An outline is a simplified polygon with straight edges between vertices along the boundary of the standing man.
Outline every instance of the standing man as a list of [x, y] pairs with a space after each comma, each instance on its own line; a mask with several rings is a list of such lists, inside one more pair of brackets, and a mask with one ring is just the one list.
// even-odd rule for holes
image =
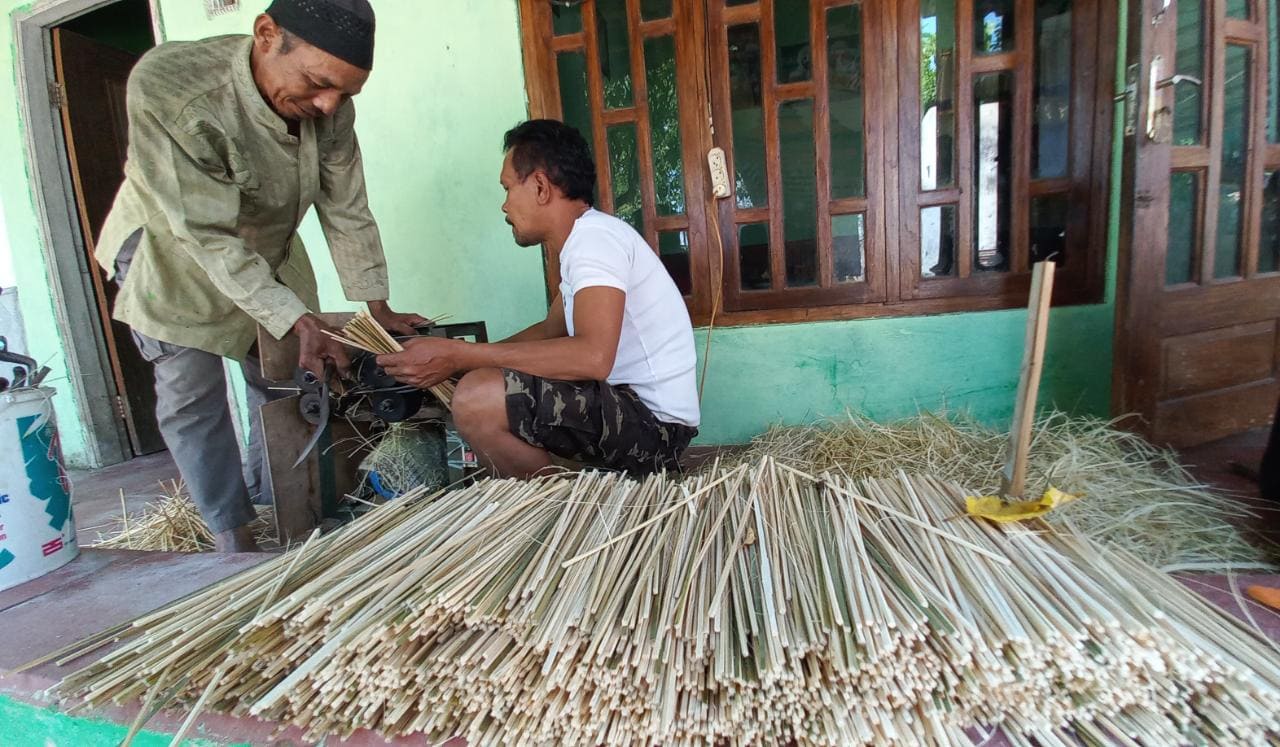
[[[312, 312], [317, 308], [315, 280], [296, 229], [310, 207], [315, 206], [347, 299], [367, 302], [371, 314], [389, 330], [406, 334], [425, 319], [389, 310], [387, 273], [378, 229], [368, 207], [352, 98], [360, 92], [372, 68], [375, 16], [367, 0], [276, 0], [255, 20], [252, 34], [164, 44], [145, 54], [131, 73], [127, 93], [129, 147], [124, 181], [97, 243], [97, 259], [121, 286], [113, 316], [131, 326], [138, 349], [154, 366], [160, 431], [202, 516], [215, 535], [217, 551], [249, 551], [257, 548], [247, 525], [255, 516], [250, 495], [270, 495], [264, 479], [259, 407], [268, 398], [254, 343], [258, 324], [278, 339], [292, 333], [300, 339], [300, 365], [322, 375], [327, 363], [342, 371], [350, 364], [344, 348], [324, 335], [325, 327]], [[248, 385], [251, 425], [248, 465], [242, 480], [240, 452], [225, 394], [223, 357], [239, 360]]]

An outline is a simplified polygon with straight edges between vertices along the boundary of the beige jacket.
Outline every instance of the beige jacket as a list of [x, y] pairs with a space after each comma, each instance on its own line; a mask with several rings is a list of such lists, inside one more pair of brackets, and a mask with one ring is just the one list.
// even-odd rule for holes
[[286, 124], [262, 99], [250, 72], [251, 37], [227, 36], [192, 42], [166, 43], [146, 53], [130, 75], [127, 98], [129, 144], [124, 180], [97, 243], [96, 259], [111, 275], [122, 243], [139, 228], [142, 235], [113, 315], [148, 337], [241, 359], [252, 345], [259, 322], [274, 337], [283, 337], [302, 314], [317, 310], [315, 279], [296, 228], [314, 204], [347, 299], [355, 301], [386, 300], [388, 293], [386, 265], [378, 229], [368, 208], [361, 156], [354, 130], [355, 109], [349, 100], [333, 117], [301, 122], [300, 137], [289, 136]]

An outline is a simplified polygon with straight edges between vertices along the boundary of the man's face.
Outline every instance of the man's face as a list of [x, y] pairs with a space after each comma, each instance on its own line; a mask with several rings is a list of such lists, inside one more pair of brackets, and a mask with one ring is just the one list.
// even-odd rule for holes
[[543, 242], [538, 219], [541, 212], [538, 197], [537, 180], [532, 172], [524, 180], [520, 179], [513, 164], [512, 152], [508, 151], [505, 156], [500, 179], [501, 184], [507, 195], [502, 207], [507, 223], [511, 225], [514, 239], [518, 245], [525, 247], [537, 245]]
[[287, 34], [272, 22], [255, 26], [256, 44], [265, 51], [256, 57], [254, 73], [259, 89], [274, 111], [287, 120], [315, 119], [333, 115], [345, 101], [359, 93], [369, 76], [369, 72], [352, 65], [292, 35]]

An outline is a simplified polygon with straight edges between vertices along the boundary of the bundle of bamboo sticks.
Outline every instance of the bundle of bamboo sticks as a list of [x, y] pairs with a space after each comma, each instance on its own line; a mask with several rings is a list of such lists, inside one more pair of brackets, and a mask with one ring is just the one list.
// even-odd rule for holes
[[[353, 319], [342, 328], [341, 334], [325, 332], [330, 337], [344, 344], [366, 352], [380, 355], [401, 352], [405, 348], [366, 311], [358, 311]], [[447, 409], [451, 404], [456, 384], [453, 380], [447, 380], [427, 388]]]
[[64, 663], [119, 637], [121, 646], [63, 680], [59, 692], [90, 705], [141, 699], [158, 708], [169, 696], [192, 709], [189, 725], [202, 708], [298, 724], [313, 738], [368, 728], [388, 736], [422, 733], [435, 740], [459, 735], [476, 744], [969, 744], [972, 727], [999, 724], [1017, 744], [1210, 742], [1261, 745], [1280, 734], [1280, 656], [1253, 630], [1132, 556], [1042, 524], [998, 526], [962, 517], [964, 489], [928, 476], [857, 480], [833, 472], [811, 475], [766, 458], [755, 464], [710, 471], [682, 481], [659, 475], [640, 481], [594, 472], [519, 481], [484, 481], [456, 491], [405, 496], [350, 525], [197, 595], [59, 654]]

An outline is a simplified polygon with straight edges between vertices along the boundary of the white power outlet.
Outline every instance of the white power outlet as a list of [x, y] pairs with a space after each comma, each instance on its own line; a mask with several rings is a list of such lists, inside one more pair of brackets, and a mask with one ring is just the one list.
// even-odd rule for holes
[[714, 147], [708, 153], [707, 157], [712, 185], [712, 194], [719, 199], [729, 197], [732, 193], [724, 151], [718, 147]]

